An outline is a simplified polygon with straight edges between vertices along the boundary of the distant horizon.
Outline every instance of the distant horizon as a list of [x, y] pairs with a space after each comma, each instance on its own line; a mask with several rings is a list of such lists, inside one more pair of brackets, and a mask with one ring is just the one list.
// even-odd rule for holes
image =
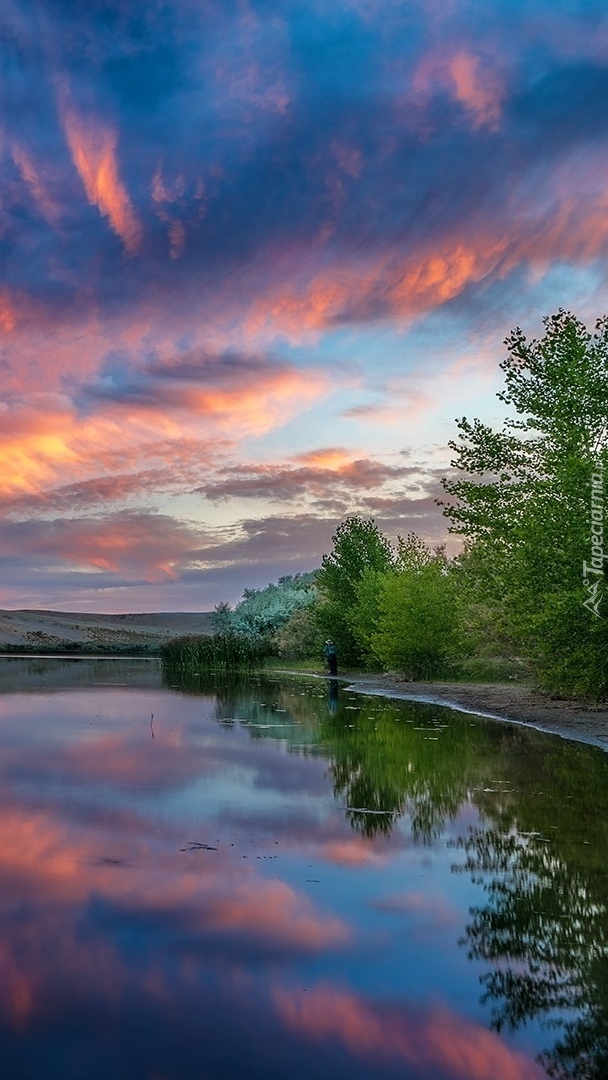
[[187, 614], [196, 615], [212, 614], [214, 609], [210, 609], [204, 610], [200, 609], [158, 610], [153, 609], [138, 611], [121, 612], [113, 611], [99, 611], [95, 610], [88, 611], [72, 609], [64, 609], [56, 607], [52, 608], [13, 608], [1, 607], [0, 611], [31, 613], [41, 613], [71, 615], [88, 615], [120, 616], [155, 615], [183, 615]]
[[86, 5], [10, 0], [0, 49], [5, 75], [0, 223], [4, 258], [0, 298], [0, 608], [121, 614], [212, 610], [221, 600], [235, 604], [245, 590], [318, 566], [339, 522], [352, 513], [372, 518], [391, 539], [413, 530], [433, 545], [449, 538], [438, 504], [460, 415], [500, 425], [504, 338], [516, 326], [538, 338], [544, 317], [564, 306], [592, 326], [607, 306], [608, 11], [590, 3], [583, 12], [549, 0], [481, 5], [352, 0], [305, 7], [293, 0], [198, 5], [182, 0], [157, 8], [139, 0]]

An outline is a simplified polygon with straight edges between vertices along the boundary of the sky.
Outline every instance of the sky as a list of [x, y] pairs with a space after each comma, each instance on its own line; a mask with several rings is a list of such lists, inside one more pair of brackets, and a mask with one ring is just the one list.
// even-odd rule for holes
[[370, 517], [392, 538], [412, 530], [434, 544], [446, 539], [448, 524], [437, 505], [459, 416], [500, 424], [504, 337], [518, 324], [530, 337], [542, 334], [542, 318], [564, 306], [588, 323], [605, 313], [608, 241], [608, 12], [600, 0], [172, 0], [3, 0], [0, 21], [0, 607], [112, 612], [206, 610], [284, 575], [318, 567], [339, 522], [352, 513]]

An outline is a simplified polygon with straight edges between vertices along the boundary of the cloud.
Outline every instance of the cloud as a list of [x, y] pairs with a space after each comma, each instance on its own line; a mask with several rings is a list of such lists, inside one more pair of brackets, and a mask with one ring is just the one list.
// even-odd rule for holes
[[0, 327], [5, 333], [9, 333], [15, 329], [17, 319], [10, 293], [6, 288], [0, 291]]
[[255, 930], [256, 933], [312, 950], [343, 945], [349, 940], [350, 935], [345, 923], [334, 917], [326, 915], [321, 919], [314, 912], [313, 904], [304, 896], [297, 894], [292, 887], [283, 882], [275, 881], [264, 883], [254, 880], [241, 883], [233, 882], [233, 889], [228, 896], [224, 890], [215, 902], [207, 906], [203, 916], [206, 926], [216, 932], [238, 933]]
[[396, 915], [413, 916], [430, 925], [429, 932], [436, 933], [438, 928], [453, 928], [459, 924], [459, 913], [447, 903], [445, 897], [440, 894], [433, 898], [426, 893], [414, 891], [401, 893], [381, 897], [371, 901], [370, 906], [376, 910]]
[[[0, 290], [0, 490], [5, 514], [82, 517], [85, 509], [162, 507], [178, 493], [191, 509], [195, 488], [206, 497], [196, 510], [224, 522], [244, 497], [265, 517], [260, 532], [282, 561], [288, 545], [270, 540], [270, 502], [294, 511], [290, 526], [281, 512], [275, 526], [288, 536], [300, 518], [338, 518], [355, 507], [388, 523], [416, 521], [437, 535], [431, 504], [407, 504], [412, 477], [392, 471], [399, 430], [410, 444], [444, 440], [445, 414], [457, 386], [469, 381], [486, 413], [492, 409], [485, 373], [501, 358], [507, 318], [525, 325], [552, 307], [603, 304], [608, 248], [605, 183], [608, 110], [608, 25], [600, 6], [582, 14], [539, 0], [526, 6], [500, 1], [489, 16], [473, 3], [406, 5], [387, 0], [339, 0], [329, 13], [322, 3], [255, 5], [178, 0], [170, 6], [118, 2], [40, 6], [9, 0], [1, 46], [7, 106], [0, 112], [2, 286]], [[348, 449], [345, 463], [306, 460], [309, 445], [335, 442]], [[484, 362], [459, 375], [450, 364], [456, 342], [468, 356], [480, 349]], [[231, 517], [235, 553], [258, 543], [237, 520], [242, 508]], [[332, 529], [310, 521], [310, 535]], [[260, 574], [269, 561], [254, 553]]]
[[140, 249], [143, 237], [142, 227], [119, 175], [117, 155], [118, 133], [96, 118], [82, 116], [72, 107], [64, 103], [61, 110], [64, 131], [74, 164], [82, 181], [89, 203], [97, 206], [101, 215], [108, 218], [112, 228], [122, 241], [127, 253], [133, 255]]
[[13, 516], [27, 517], [44, 512], [77, 512], [97, 506], [109, 506], [114, 503], [126, 503], [131, 497], [153, 490], [156, 494], [174, 488], [179, 479], [185, 480], [183, 472], [179, 474], [173, 469], [140, 471], [132, 474], [115, 474], [95, 477], [89, 480], [40, 490], [21, 496], [8, 496], [0, 500], [0, 508]]
[[328, 840], [317, 849], [319, 857], [331, 863], [353, 867], [366, 866], [377, 866], [385, 864], [390, 857], [389, 853], [381, 850], [377, 844], [362, 837], [350, 836], [346, 838]]
[[497, 63], [500, 59], [500, 54], [494, 57], [494, 65], [483, 64], [480, 57], [463, 47], [455, 51], [443, 46], [423, 57], [417, 67], [412, 80], [413, 100], [420, 99], [427, 105], [435, 91], [441, 90], [459, 102], [472, 117], [474, 127], [487, 126], [495, 131], [501, 118], [501, 101], [504, 92], [497, 70]]
[[210, 421], [227, 431], [237, 426], [240, 436], [264, 433], [310, 406], [328, 391], [331, 381], [324, 371], [311, 369], [300, 371], [291, 365], [269, 357], [228, 352], [220, 355], [203, 354], [167, 363], [154, 361], [138, 366], [119, 356], [108, 358], [96, 379], [76, 389], [75, 397], [80, 407], [85, 410], [92, 404], [106, 403], [118, 408], [141, 409], [144, 414], [154, 411], [159, 414], [188, 413], [200, 420]]
[[[23, 495], [40, 495], [62, 481], [83, 481], [104, 467], [113, 471], [120, 460], [123, 467], [151, 453], [154, 446], [159, 447], [159, 434], [176, 437], [178, 429], [168, 416], [154, 418], [142, 411], [131, 410], [128, 426], [122, 423], [107, 410], [105, 414], [80, 418], [66, 396], [43, 394], [30, 394], [26, 400], [13, 399], [3, 410], [0, 434], [0, 495], [5, 499]], [[167, 440], [161, 444], [166, 450]]]
[[205, 550], [205, 531], [199, 526], [192, 526], [168, 516], [144, 511], [118, 511], [106, 515], [27, 520], [0, 524], [0, 563], [30, 568], [61, 580], [61, 575], [80, 571], [107, 572], [109, 583], [120, 581], [142, 581], [154, 582], [168, 578], [173, 579], [182, 567], [200, 558]]
[[55, 228], [59, 227], [61, 215], [61, 209], [51, 192], [44, 176], [28, 150], [18, 142], [14, 142], [11, 148], [13, 160], [36, 205], [49, 225]]
[[189, 482], [194, 486], [202, 470], [212, 462], [219, 464], [227, 444], [247, 436], [261, 436], [310, 407], [329, 391], [331, 380], [322, 370], [300, 371], [287, 363], [270, 358], [232, 353], [218, 356], [204, 355], [174, 362], [137, 363], [126, 356], [112, 356], [90, 382], [64, 381], [65, 394], [31, 393], [25, 397], [6, 395], [0, 432], [0, 497], [5, 501], [26, 496], [39, 499], [40, 505], [65, 506], [72, 492], [76, 505], [88, 499], [99, 502], [104, 492], [108, 499], [122, 498], [153, 481], [157, 491]]
[[352, 1053], [363, 1060], [382, 1061], [398, 1060], [410, 1070], [412, 1076], [444, 1076], [450, 1080], [492, 1080], [499, 1075], [502, 1080], [541, 1080], [542, 1070], [523, 1053], [506, 1047], [499, 1036], [468, 1020], [445, 1011], [406, 1010], [402, 1008], [372, 1005], [358, 995], [321, 984], [305, 995], [280, 988], [275, 993], [276, 1007], [285, 1024], [318, 1043], [337, 1039]]
[[[343, 947], [350, 937], [344, 922], [317, 912], [309, 899], [278, 880], [266, 880], [250, 872], [244, 875], [241, 867], [223, 865], [224, 886], [217, 885], [218, 858], [206, 869], [185, 855], [156, 858], [154, 868], [147, 872], [133, 856], [136, 833], [121, 842], [120, 829], [107, 829], [90, 843], [36, 813], [25, 819], [11, 812], [7, 820], [13, 830], [1, 859], [5, 891], [16, 888], [23, 901], [22, 914], [0, 946], [4, 977], [0, 994], [0, 1011], [9, 1027], [33, 1034], [50, 1007], [70, 1008], [70, 1001], [94, 996], [97, 1011], [122, 1000], [126, 1012], [132, 1005], [134, 992], [154, 1012], [154, 1002], [166, 1004], [178, 994], [183, 1003], [192, 992], [192, 960], [200, 974], [202, 955], [208, 964], [218, 956], [233, 969], [270, 953], [276, 957]], [[136, 960], [125, 953], [119, 937], [108, 930], [136, 925], [146, 952]], [[57, 991], [57, 970], [63, 971], [61, 989]], [[154, 928], [155, 946], [151, 948], [150, 925]], [[169, 968], [167, 951], [173, 955]]]
[[340, 501], [360, 496], [371, 489], [378, 491], [387, 483], [403, 480], [418, 473], [414, 466], [394, 465], [367, 458], [355, 458], [343, 451], [308, 452], [292, 465], [244, 465], [225, 468], [218, 479], [212, 480], [197, 490], [212, 502], [232, 498], [264, 499], [279, 502], [293, 502], [304, 499], [313, 501], [330, 497]]

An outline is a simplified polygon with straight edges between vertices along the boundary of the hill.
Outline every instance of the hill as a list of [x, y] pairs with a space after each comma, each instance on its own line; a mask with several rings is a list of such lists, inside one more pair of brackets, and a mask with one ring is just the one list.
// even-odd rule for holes
[[212, 634], [212, 612], [194, 612], [123, 614], [80, 613], [39, 610], [14, 610], [0, 609], [0, 652], [53, 653], [57, 652], [96, 653], [157, 653], [161, 644], [168, 639], [185, 634]]

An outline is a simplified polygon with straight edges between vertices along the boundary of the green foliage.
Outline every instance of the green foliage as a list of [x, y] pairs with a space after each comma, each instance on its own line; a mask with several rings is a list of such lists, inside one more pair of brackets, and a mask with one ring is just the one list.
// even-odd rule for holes
[[337, 646], [339, 661], [343, 664], [355, 666], [364, 662], [366, 649], [357, 639], [352, 627], [353, 616], [359, 602], [357, 589], [364, 574], [368, 571], [381, 573], [393, 566], [394, 552], [388, 539], [380, 532], [373, 519], [366, 520], [356, 516], [351, 516], [341, 523], [333, 537], [333, 548], [330, 554], [324, 554], [317, 580], [322, 599], [316, 611], [317, 625], [322, 637], [331, 637]]
[[382, 666], [381, 662], [374, 648], [374, 640], [379, 630], [380, 609], [381, 601], [384, 595], [384, 588], [388, 578], [392, 579], [392, 571], [381, 572], [376, 570], [366, 569], [361, 576], [355, 588], [356, 603], [351, 609], [349, 615], [349, 627], [359, 647], [366, 668]]
[[449, 572], [442, 559], [436, 558], [417, 570], [396, 570], [384, 576], [376, 629], [371, 638], [372, 650], [384, 666], [402, 671], [412, 679], [428, 679], [444, 673], [449, 662], [454, 662], [462, 650], [462, 622], [455, 571]]
[[214, 627], [217, 632], [240, 635], [264, 642], [270, 652], [276, 647], [276, 638], [280, 629], [291, 617], [295, 612], [304, 610], [313, 604], [317, 594], [315, 582], [316, 572], [311, 573], [280, 577], [276, 584], [270, 584], [263, 589], [245, 589], [241, 602], [232, 610], [228, 604], [217, 605], [214, 614]]
[[196, 671], [251, 669], [258, 667], [269, 654], [267, 643], [245, 635], [229, 632], [203, 636], [195, 635], [176, 637], [161, 646], [161, 657], [165, 671], [173, 669], [192, 673]]
[[[529, 342], [518, 328], [507, 338], [508, 356], [503, 365], [506, 387], [498, 396], [512, 411], [499, 432], [478, 421], [459, 420], [460, 442], [451, 442], [458, 477], [444, 480], [444, 489], [455, 501], [443, 507], [452, 522], [451, 530], [466, 538], [473, 598], [495, 612], [502, 633], [531, 658], [540, 683], [560, 693], [608, 694], [608, 622], [582, 606], [588, 594], [584, 588], [583, 561], [591, 556], [591, 476], [601, 465], [608, 470], [606, 431], [608, 420], [608, 321], [599, 320], [594, 336], [572, 314], [563, 311], [545, 320], [545, 336]], [[608, 548], [608, 515], [605, 535]]]
[[296, 610], [282, 626], [277, 633], [276, 640], [279, 656], [294, 660], [310, 658], [322, 654], [323, 638], [318, 627], [313, 606]]
[[367, 665], [398, 669], [412, 678], [428, 678], [443, 672], [448, 662], [455, 659], [463, 645], [462, 622], [462, 605], [459, 600], [457, 568], [447, 562], [443, 548], [432, 549], [413, 532], [404, 539], [399, 537], [392, 565], [383, 571], [365, 569], [354, 588], [356, 601], [349, 613], [349, 625]]

